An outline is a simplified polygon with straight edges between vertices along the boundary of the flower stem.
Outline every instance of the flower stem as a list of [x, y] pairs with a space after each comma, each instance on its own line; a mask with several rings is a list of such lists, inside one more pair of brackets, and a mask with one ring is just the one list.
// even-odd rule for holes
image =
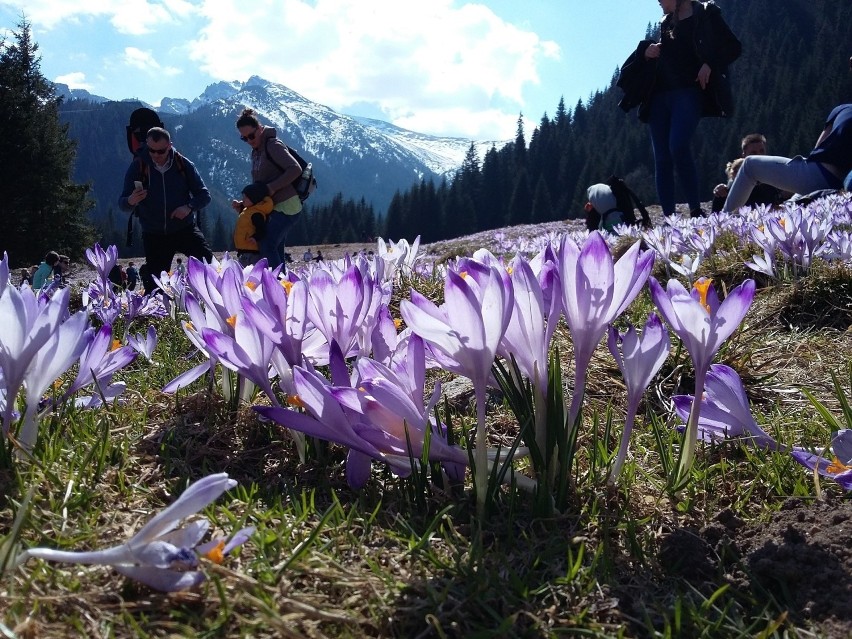
[[704, 391], [706, 372], [706, 367], [696, 371], [694, 396], [687, 425], [677, 471], [673, 487], [676, 491], [682, 488], [688, 483], [688, 477], [693, 465], [697, 444], [698, 424], [701, 406], [701, 401]]

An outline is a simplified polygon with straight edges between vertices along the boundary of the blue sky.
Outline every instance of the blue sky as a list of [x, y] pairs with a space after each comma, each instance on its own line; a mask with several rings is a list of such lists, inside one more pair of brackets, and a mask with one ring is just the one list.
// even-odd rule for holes
[[457, 0], [37, 0], [0, 0], [0, 32], [9, 33], [24, 15], [30, 23], [41, 53], [41, 71], [47, 78], [112, 99], [138, 98], [155, 105], [164, 97], [193, 99], [212, 83], [223, 80], [246, 80], [253, 74], [287, 86], [306, 97], [343, 113], [379, 118], [419, 132], [484, 140], [513, 138], [519, 113], [523, 113], [529, 132], [546, 112], [552, 116], [562, 96], [569, 107], [608, 85], [614, 71], [643, 36], [647, 25], [662, 17], [657, 0], [484, 0], [480, 2]]

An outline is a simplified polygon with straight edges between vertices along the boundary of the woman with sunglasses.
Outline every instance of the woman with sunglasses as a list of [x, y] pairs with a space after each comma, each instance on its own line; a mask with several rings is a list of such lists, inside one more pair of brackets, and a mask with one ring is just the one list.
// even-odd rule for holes
[[[268, 218], [265, 232], [259, 243], [260, 257], [266, 257], [268, 268], [276, 268], [285, 261], [285, 241], [287, 231], [298, 218], [302, 205], [293, 183], [301, 176], [302, 170], [298, 163], [289, 152], [285, 144], [278, 139], [274, 128], [262, 125], [253, 109], [248, 108], [243, 110], [236, 123], [241, 139], [251, 147], [251, 174], [252, 182], [260, 182], [266, 185], [267, 191], [273, 202], [273, 209]], [[242, 208], [242, 201], [232, 200], [232, 206], [238, 214]]]

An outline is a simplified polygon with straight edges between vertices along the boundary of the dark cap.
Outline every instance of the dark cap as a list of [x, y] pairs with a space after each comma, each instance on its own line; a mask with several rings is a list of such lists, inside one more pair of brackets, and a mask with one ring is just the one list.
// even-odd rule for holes
[[268, 190], [266, 184], [261, 182], [255, 182], [245, 187], [241, 192], [250, 199], [253, 204], [259, 204], [268, 194]]

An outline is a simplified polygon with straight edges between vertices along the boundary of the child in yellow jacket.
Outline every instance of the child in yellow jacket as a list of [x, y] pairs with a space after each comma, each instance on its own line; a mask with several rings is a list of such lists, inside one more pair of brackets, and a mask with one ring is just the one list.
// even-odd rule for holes
[[272, 198], [267, 195], [267, 186], [259, 181], [245, 187], [242, 191], [242, 210], [239, 215], [234, 231], [233, 241], [240, 262], [244, 267], [255, 263], [260, 259], [259, 241], [263, 236], [266, 224], [266, 220], [273, 208]]

